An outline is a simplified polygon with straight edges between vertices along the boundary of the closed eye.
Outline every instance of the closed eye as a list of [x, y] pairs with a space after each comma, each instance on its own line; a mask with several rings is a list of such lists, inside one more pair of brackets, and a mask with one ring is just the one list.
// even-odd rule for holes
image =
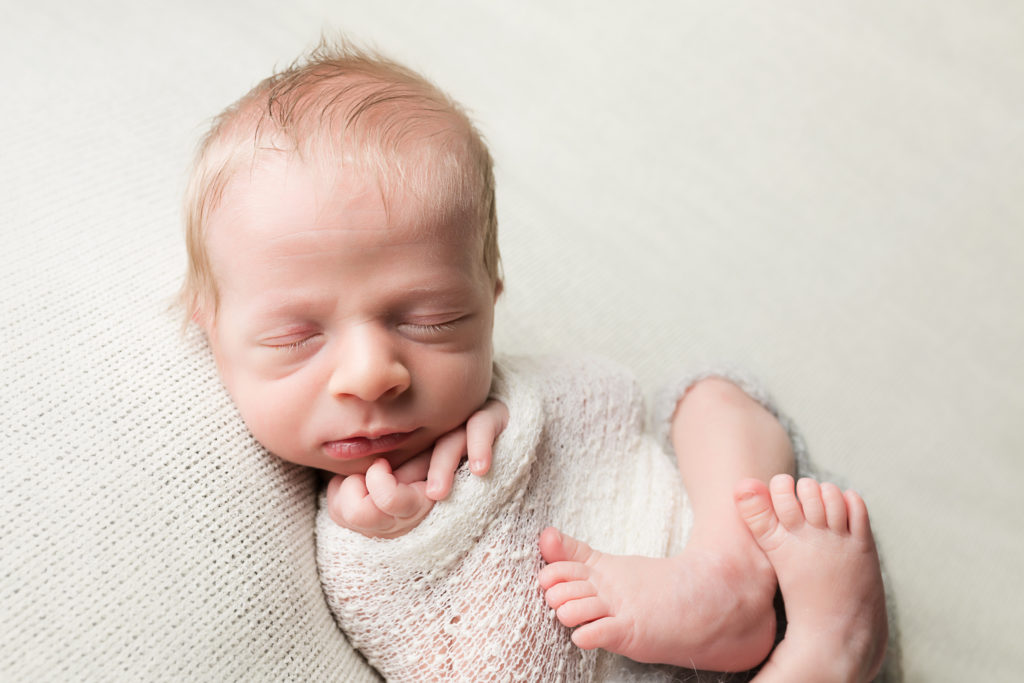
[[430, 341], [437, 339], [445, 339], [458, 330], [460, 322], [466, 320], [467, 316], [447, 321], [435, 323], [425, 323], [405, 322], [398, 324], [398, 329], [405, 335], [417, 340]]
[[310, 345], [321, 335], [318, 334], [313, 334], [302, 337], [296, 337], [277, 339], [264, 340], [261, 345], [273, 349], [283, 351], [294, 351]]
[[454, 323], [443, 323], [439, 324], [425, 325], [411, 323], [407, 323], [403, 326], [409, 330], [427, 333], [442, 333], [448, 331], [454, 330], [456, 326]]

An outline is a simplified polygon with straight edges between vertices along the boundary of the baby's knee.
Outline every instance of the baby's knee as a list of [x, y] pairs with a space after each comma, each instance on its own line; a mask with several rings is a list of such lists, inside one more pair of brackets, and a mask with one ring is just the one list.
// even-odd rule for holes
[[719, 376], [710, 376], [697, 381], [687, 389], [677, 403], [676, 414], [684, 411], [697, 413], [720, 414], [749, 412], [754, 413], [762, 412], [771, 415], [761, 404], [750, 396], [734, 382]]

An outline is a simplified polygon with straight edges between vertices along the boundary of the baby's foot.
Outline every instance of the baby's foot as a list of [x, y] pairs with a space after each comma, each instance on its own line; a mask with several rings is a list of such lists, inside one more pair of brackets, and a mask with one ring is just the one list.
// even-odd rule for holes
[[757, 480], [745, 480], [736, 487], [736, 508], [776, 570], [789, 624], [784, 638], [756, 678], [757, 682], [805, 680], [826, 681], [868, 681], [879, 671], [887, 642], [887, 623], [884, 591], [877, 554], [864, 501], [853, 491], [842, 493], [836, 485], [802, 478], [794, 489], [794, 480], [786, 474], [773, 477], [769, 487]]
[[563, 625], [574, 628], [572, 642], [584, 649], [602, 648], [642, 662], [654, 662], [715, 671], [739, 671], [752, 668], [764, 660], [774, 643], [776, 620], [773, 603], [776, 586], [775, 576], [766, 558], [737, 519], [738, 542], [717, 540], [713, 545], [691, 542], [681, 554], [671, 558], [619, 556], [599, 552], [551, 527], [543, 531], [540, 541], [541, 554], [547, 563], [539, 577], [547, 601]]

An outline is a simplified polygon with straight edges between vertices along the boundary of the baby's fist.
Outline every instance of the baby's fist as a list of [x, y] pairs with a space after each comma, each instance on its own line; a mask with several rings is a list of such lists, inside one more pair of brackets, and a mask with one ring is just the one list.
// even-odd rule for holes
[[355, 474], [346, 476], [338, 475], [332, 478], [327, 489], [328, 514], [335, 523], [369, 537], [392, 538], [403, 535], [416, 526], [428, 514], [434, 503], [425, 493], [426, 485], [423, 472], [427, 464], [428, 454], [424, 454], [401, 466], [398, 471], [393, 472], [387, 460], [379, 459], [373, 463], [364, 475]]

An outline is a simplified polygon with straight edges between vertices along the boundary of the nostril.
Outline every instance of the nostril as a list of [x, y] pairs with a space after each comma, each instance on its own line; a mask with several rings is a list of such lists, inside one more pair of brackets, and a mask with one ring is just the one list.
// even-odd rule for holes
[[346, 373], [336, 372], [330, 381], [329, 390], [332, 395], [339, 397], [350, 397], [369, 402], [383, 400], [391, 400], [401, 395], [407, 391], [410, 385], [410, 375], [403, 365], [394, 363], [383, 367], [367, 368], [362, 372], [356, 373]]

